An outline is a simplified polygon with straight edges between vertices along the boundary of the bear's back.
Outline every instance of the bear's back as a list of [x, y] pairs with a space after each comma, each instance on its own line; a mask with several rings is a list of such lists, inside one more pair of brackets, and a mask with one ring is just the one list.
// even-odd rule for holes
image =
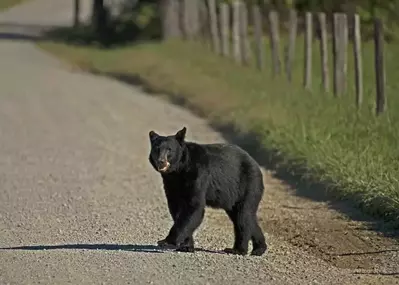
[[218, 165], [218, 166], [225, 165], [230, 169], [234, 168], [233, 169], [237, 171], [243, 170], [237, 168], [248, 166], [248, 167], [252, 166], [256, 168], [259, 168], [255, 160], [245, 151], [236, 145], [230, 144], [224, 144], [218, 143], [220, 144], [205, 144], [201, 146], [205, 149], [207, 155], [208, 161], [210, 167]]
[[206, 196], [208, 205], [212, 207], [221, 207], [227, 209], [231, 208], [235, 203], [243, 198], [247, 194], [248, 186], [252, 180], [262, 180], [259, 166], [253, 158], [246, 152], [238, 146], [231, 144], [219, 144], [208, 144], [196, 145], [202, 149], [200, 156], [195, 159], [198, 161], [203, 161], [205, 164], [199, 164], [207, 174], [207, 178], [209, 182]]

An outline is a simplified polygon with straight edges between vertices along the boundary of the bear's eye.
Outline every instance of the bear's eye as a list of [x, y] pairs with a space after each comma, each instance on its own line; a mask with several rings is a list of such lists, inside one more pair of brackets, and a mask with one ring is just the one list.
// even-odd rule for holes
[[172, 157], [171, 153], [169, 152], [167, 155], [167, 160], [170, 161], [171, 161]]

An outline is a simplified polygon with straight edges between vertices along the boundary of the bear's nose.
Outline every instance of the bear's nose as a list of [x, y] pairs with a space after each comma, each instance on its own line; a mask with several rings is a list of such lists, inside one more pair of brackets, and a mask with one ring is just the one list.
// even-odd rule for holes
[[166, 159], [159, 159], [159, 163], [158, 170], [162, 172], [167, 170], [169, 168], [170, 164]]

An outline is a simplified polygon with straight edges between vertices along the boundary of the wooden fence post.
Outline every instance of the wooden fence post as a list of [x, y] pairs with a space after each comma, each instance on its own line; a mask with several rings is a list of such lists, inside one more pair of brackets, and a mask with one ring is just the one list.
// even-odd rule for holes
[[312, 81], [312, 77], [311, 79], [312, 73], [312, 39], [313, 35], [312, 30], [312, 13], [310, 12], [306, 12], [305, 17], [305, 46], [304, 44], [305, 50], [305, 54], [304, 75], [304, 87], [307, 89], [311, 89]]
[[240, 12], [241, 4], [239, 0], [235, 0], [233, 3], [233, 28], [232, 32], [233, 44], [233, 55], [236, 62], [239, 63], [241, 62], [241, 46], [240, 41], [241, 43], [240, 34]]
[[190, 27], [189, 19], [190, 21], [189, 10], [189, 0], [181, 0], [180, 7], [179, 15], [180, 17], [180, 24], [182, 32], [182, 38], [186, 40], [187, 39], [189, 39], [189, 33]]
[[206, 46], [210, 45], [209, 44], [210, 38], [210, 28], [209, 17], [207, 9], [206, 4], [204, 1], [200, 1], [199, 3], [198, 1], [199, 21], [199, 27], [201, 42]]
[[333, 77], [333, 86], [334, 96], [339, 96], [339, 44], [339, 14], [334, 12], [333, 17], [333, 70], [334, 68]]
[[224, 56], [229, 56], [230, 50], [230, 14], [229, 5], [226, 3], [221, 3], [220, 6], [220, 22], [222, 50], [223, 57]]
[[216, 6], [215, 0], [208, 0], [209, 15], [211, 28], [211, 32], [213, 49], [215, 53], [220, 54], [220, 45], [217, 19]]
[[355, 64], [355, 73], [356, 95], [356, 104], [358, 108], [362, 104], [363, 98], [363, 75], [362, 64], [361, 41], [360, 18], [361, 17], [357, 14], [354, 15], [353, 39], [354, 56]]
[[190, 6], [191, 8], [191, 14], [192, 20], [191, 19], [193, 34], [194, 39], [198, 41], [200, 30], [200, 6], [199, 2], [195, 1], [192, 1]]
[[281, 67], [280, 59], [279, 46], [279, 24], [278, 13], [275, 11], [270, 11], [269, 14], [270, 37], [271, 52], [272, 58], [272, 62], [273, 66], [272, 70], [273, 72], [273, 76], [274, 76], [280, 73]]
[[184, 39], [189, 40], [193, 39], [192, 14], [191, 16], [192, 10], [192, 5], [191, 5], [193, 2], [189, 0], [182, 0], [180, 4], [180, 9], [181, 25]]
[[248, 65], [250, 60], [250, 46], [248, 36], [248, 10], [246, 5], [243, 1], [240, 8], [240, 38], [241, 48], [240, 46], [241, 52], [241, 57], [242, 55], [241, 61], [244, 65]]
[[297, 12], [293, 9], [290, 10], [289, 19], [290, 17], [289, 24], [289, 39], [288, 46], [286, 49], [286, 65], [285, 63], [286, 73], [288, 81], [292, 81], [292, 71], [295, 52], [295, 46], [297, 31]]
[[334, 92], [336, 96], [338, 96], [346, 91], [347, 85], [346, 81], [347, 73], [347, 55], [348, 37], [348, 33], [347, 18], [346, 14], [339, 13], [334, 16], [334, 35], [335, 39], [334, 43], [335, 49], [334, 53], [335, 55], [334, 62], [335, 60], [334, 67], [335, 68], [334, 75]]
[[77, 28], [80, 24], [80, 0], [75, 0], [74, 3], [74, 27]]
[[162, 0], [160, 3], [161, 18], [163, 39], [167, 40], [171, 38], [180, 37], [181, 35], [181, 31], [179, 23], [179, 0]]
[[326, 17], [325, 13], [320, 13], [318, 14], [320, 29], [321, 34], [320, 37], [320, 47], [322, 75], [322, 82], [323, 90], [326, 92], [330, 91], [329, 90], [329, 78], [328, 57], [328, 39], [327, 30]]
[[341, 47], [340, 48], [341, 55], [340, 56], [341, 60], [340, 81], [341, 86], [340, 89], [342, 93], [345, 93], [347, 89], [347, 76], [348, 58], [348, 54], [347, 50], [348, 44], [348, 26], [347, 15], [343, 13], [341, 15], [341, 24], [340, 38], [341, 36], [340, 43]]
[[255, 33], [256, 51], [256, 65], [259, 70], [263, 70], [264, 52], [263, 40], [262, 23], [262, 16], [258, 5], [253, 5], [253, 17]]
[[196, 1], [184, 0], [184, 5], [182, 10], [184, 11], [183, 19], [184, 27], [185, 37], [190, 40], [194, 40], [198, 38], [199, 22], [199, 3]]
[[376, 85], [376, 114], [379, 115], [385, 111], [386, 109], [385, 86], [385, 77], [384, 54], [384, 35], [383, 24], [381, 19], [374, 19], [374, 30], [375, 52], [375, 63]]

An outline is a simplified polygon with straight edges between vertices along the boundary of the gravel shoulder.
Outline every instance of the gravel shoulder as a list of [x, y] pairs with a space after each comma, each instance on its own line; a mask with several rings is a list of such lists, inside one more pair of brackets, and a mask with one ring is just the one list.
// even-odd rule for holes
[[[398, 243], [366, 228], [363, 222], [350, 220], [331, 208], [325, 202], [317, 202], [295, 196], [291, 188], [264, 169], [266, 189], [259, 216], [269, 244], [269, 252], [261, 257], [243, 257], [220, 254], [219, 250], [231, 245], [233, 238], [232, 226], [223, 212], [209, 209], [196, 237], [197, 247], [203, 249], [193, 254], [160, 251], [154, 244], [167, 233], [171, 223], [162, 189], [160, 176], [153, 171], [147, 160], [149, 150], [148, 131], [153, 129], [161, 133], [173, 133], [184, 125], [188, 128], [187, 139], [202, 142], [223, 142], [223, 136], [215, 131], [203, 120], [183, 109], [146, 94], [138, 88], [126, 85], [111, 79], [87, 74], [71, 69], [65, 64], [37, 49], [31, 42], [0, 39], [0, 103], [0, 284], [266, 284], [399, 284]], [[73, 1], [57, 0], [38, 0], [29, 2], [0, 14], [0, 24], [8, 23], [28, 25], [65, 25], [70, 23]], [[88, 0], [82, 7], [89, 7]]]

